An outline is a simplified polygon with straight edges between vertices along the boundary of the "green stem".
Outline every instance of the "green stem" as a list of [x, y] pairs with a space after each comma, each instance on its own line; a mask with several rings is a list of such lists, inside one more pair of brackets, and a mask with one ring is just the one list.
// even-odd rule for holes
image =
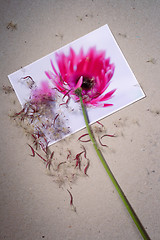
[[85, 122], [88, 133], [95, 149], [99, 158], [101, 161], [104, 167], [110, 178], [121, 198], [129, 213], [137, 227], [142, 236], [144, 240], [150, 240], [150, 238], [143, 226], [139, 219], [125, 195], [118, 183], [110, 169], [103, 156], [97, 145], [94, 137], [90, 127], [85, 107], [83, 103], [83, 101], [81, 95], [78, 95], [78, 96], [80, 100], [82, 109]]

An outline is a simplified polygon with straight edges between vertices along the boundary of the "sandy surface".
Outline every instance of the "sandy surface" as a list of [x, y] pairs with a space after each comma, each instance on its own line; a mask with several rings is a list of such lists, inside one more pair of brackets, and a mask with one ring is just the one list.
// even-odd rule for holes
[[[1, 130], [0, 147], [1, 156], [0, 161], [0, 239], [11, 240], [36, 240], [40, 239], [53, 240], [105, 239], [120, 240], [124, 239], [131, 240], [140, 240], [141, 237], [97, 157], [90, 143], [85, 144], [91, 162], [88, 171], [88, 177], [79, 177], [75, 183], [70, 186], [77, 212], [70, 207], [70, 196], [66, 190], [67, 186], [60, 187], [47, 174], [43, 163], [37, 158], [31, 158], [27, 144], [28, 140], [21, 128], [17, 127], [7, 115], [15, 110], [20, 110], [20, 106], [14, 92], [10, 91], [10, 85], [7, 75], [36, 60], [70, 42], [107, 23], [116, 39], [130, 66], [146, 94], [146, 98], [106, 118], [101, 121], [109, 133], [117, 133], [117, 138], [105, 139], [110, 148], [102, 148], [103, 153], [116, 177], [149, 234], [152, 240], [159, 240], [160, 232], [159, 224], [160, 214], [160, 110], [159, 102], [160, 90], [160, 60], [159, 56], [160, 50], [160, 1], [152, 0], [135, 1], [131, 0], [116, 0], [110, 1], [102, 0], [82, 1], [42, 0], [12, 0], [0, 0], [0, 100], [1, 104], [0, 123]], [[63, 161], [66, 157], [67, 149], [71, 149], [75, 153], [81, 149], [77, 139], [86, 130], [83, 130], [51, 147]]]

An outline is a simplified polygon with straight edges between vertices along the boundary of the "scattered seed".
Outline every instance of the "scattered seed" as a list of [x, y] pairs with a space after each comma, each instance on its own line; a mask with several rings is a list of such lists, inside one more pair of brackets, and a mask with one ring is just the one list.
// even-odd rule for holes
[[21, 114], [25, 111], [24, 107], [20, 112], [16, 113], [11, 117], [14, 117], [19, 116]]
[[71, 151], [69, 149], [68, 152], [69, 152], [67, 156], [67, 161], [68, 159], [71, 155]]
[[65, 89], [63, 90], [59, 90], [59, 89], [55, 87], [51, 89], [56, 90], [59, 92], [62, 93], [66, 90]]
[[88, 162], [84, 170], [85, 175], [87, 175], [88, 177], [87, 171], [89, 167], [89, 159]]
[[81, 164], [80, 155], [84, 153], [85, 158], [86, 156], [86, 150], [83, 150], [83, 151], [77, 154], [76, 155], [75, 159], [73, 159], [77, 161], [76, 162], [75, 169], [78, 165], [80, 170], [81, 170]]
[[27, 145], [31, 148], [32, 152], [32, 155], [29, 156], [35, 157], [35, 152], [33, 148], [30, 144]]
[[53, 151], [50, 156], [50, 160], [52, 160], [54, 153], [54, 151]]
[[70, 205], [73, 205], [73, 197], [70, 191], [67, 189], [67, 190], [70, 195]]
[[152, 58], [146, 61], [148, 63], [156, 64], [156, 59], [154, 58]]
[[14, 90], [13, 88], [9, 86], [4, 86], [3, 84], [3, 89], [5, 93], [5, 94], [9, 94], [15, 91]]
[[68, 105], [69, 99], [70, 101], [70, 96], [69, 95], [65, 95], [69, 98], [66, 100], [66, 102], [60, 104], [59, 106], [64, 105]]
[[95, 122], [97, 123], [103, 127], [104, 127], [104, 125], [98, 121]]
[[63, 99], [67, 96], [70, 97], [69, 94], [71, 90], [71, 89], [67, 91], [64, 95], [62, 99]]
[[49, 162], [44, 158], [39, 154], [40, 153], [35, 152], [44, 162]]
[[28, 76], [20, 78], [23, 80], [26, 80], [26, 82], [29, 88], [32, 89], [35, 83], [31, 76]]
[[56, 119], [58, 118], [59, 114], [58, 113], [54, 119], [53, 125], [54, 124], [55, 124]]
[[39, 143], [40, 144], [38, 141], [37, 137], [33, 134], [30, 135], [34, 138], [33, 144], [35, 145], [37, 151], [38, 147]]
[[105, 134], [102, 136], [101, 135], [101, 139], [106, 136], [109, 137], [117, 137], [115, 135]]
[[65, 160], [64, 162], [60, 162], [57, 167], [57, 171], [59, 169], [60, 165], [67, 163], [66, 162]]
[[13, 30], [17, 30], [17, 24], [16, 24], [11, 21], [11, 22], [8, 23], [6, 27], [7, 29], [11, 29], [13, 32]]
[[98, 137], [99, 142], [101, 146], [105, 147], [109, 147], [101, 142], [101, 138]]
[[89, 134], [87, 133], [82, 135], [77, 139], [82, 142], [87, 142], [92, 141], [90, 139], [86, 140], [84, 140], [80, 139], [86, 136], [89, 136]]
[[50, 159], [49, 161], [47, 161], [46, 167], [47, 169], [47, 166], [50, 171], [51, 161]]
[[82, 145], [81, 145], [84, 150], [84, 156], [86, 159], [86, 148]]

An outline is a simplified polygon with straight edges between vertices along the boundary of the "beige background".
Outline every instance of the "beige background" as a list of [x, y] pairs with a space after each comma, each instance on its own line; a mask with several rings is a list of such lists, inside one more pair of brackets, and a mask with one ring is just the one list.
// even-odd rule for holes
[[[33, 240], [37, 239], [58, 240], [64, 239], [71, 240], [87, 239], [138, 240], [142, 239], [140, 235], [122, 203], [111, 182], [96, 155], [90, 143], [86, 143], [87, 153], [91, 161], [88, 171], [89, 177], [80, 177], [71, 188], [77, 212], [72, 211], [69, 204], [70, 199], [65, 187], [61, 188], [46, 174], [45, 167], [38, 158], [31, 158], [27, 144], [28, 140], [21, 128], [17, 127], [10, 119], [8, 114], [15, 110], [20, 111], [20, 106], [14, 92], [8, 93], [10, 84], [7, 75], [36, 60], [70, 42], [107, 23], [110, 28], [136, 77], [146, 94], [146, 98], [102, 120], [108, 132], [117, 134], [117, 138], [105, 140], [109, 147], [101, 149], [108, 163], [150, 236], [154, 240], [159, 240], [160, 232], [160, 144], [160, 108], [159, 104], [160, 88], [160, 0], [150, 0], [114, 0], [110, 1], [102, 0], [80, 0], [76, 1], [70, 0], [66, 1], [58, 0], [0, 0], [0, 100], [1, 104], [0, 123], [1, 130], [0, 149], [0, 239], [11, 240]], [[63, 160], [66, 156], [67, 149], [72, 149], [76, 152], [80, 151], [80, 143], [76, 142], [79, 136], [87, 131], [83, 130], [51, 147], [51, 150], [55, 150]], [[7, 28], [7, 25], [11, 22], [17, 25], [17, 29]]]

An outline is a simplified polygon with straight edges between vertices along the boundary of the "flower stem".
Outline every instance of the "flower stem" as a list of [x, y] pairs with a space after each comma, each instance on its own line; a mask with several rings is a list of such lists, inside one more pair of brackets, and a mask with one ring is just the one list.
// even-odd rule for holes
[[101, 152], [98, 147], [91, 129], [89, 125], [89, 122], [85, 107], [82, 99], [81, 94], [77, 94], [80, 100], [81, 105], [85, 122], [88, 133], [95, 149], [99, 158], [101, 161], [105, 169], [109, 176], [117, 191], [127, 209], [134, 222], [136, 225], [144, 240], [151, 240], [145, 229], [139, 219], [131, 205], [125, 195], [118, 183], [110, 169], [103, 156]]

